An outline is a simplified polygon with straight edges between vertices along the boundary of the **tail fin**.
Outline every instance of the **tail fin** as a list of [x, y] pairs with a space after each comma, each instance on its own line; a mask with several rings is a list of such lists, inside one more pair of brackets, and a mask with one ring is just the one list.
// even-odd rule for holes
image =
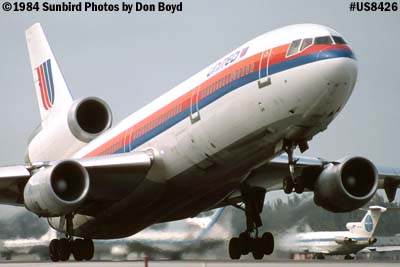
[[383, 207], [377, 206], [370, 206], [368, 211], [362, 220], [361, 223], [364, 227], [363, 228], [366, 233], [371, 236], [374, 234], [376, 227], [382, 213], [386, 211], [387, 209]]
[[381, 214], [387, 210], [386, 208], [378, 206], [370, 206], [367, 213], [366, 214], [363, 218], [361, 222], [350, 222], [346, 224], [346, 228], [351, 232], [358, 235], [371, 237], [374, 233]]
[[51, 113], [57, 113], [62, 110], [69, 108], [72, 102], [72, 97], [61, 73], [45, 35], [39, 23], [38, 22], [25, 31], [26, 38], [30, 59], [36, 93], [42, 122], [49, 118]]

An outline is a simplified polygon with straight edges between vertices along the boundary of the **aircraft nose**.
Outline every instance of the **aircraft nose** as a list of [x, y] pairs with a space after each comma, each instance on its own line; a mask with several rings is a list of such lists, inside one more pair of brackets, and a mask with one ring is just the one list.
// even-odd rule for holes
[[329, 82], [335, 85], [335, 87], [345, 87], [350, 91], [353, 89], [357, 79], [357, 75], [358, 71], [357, 62], [353, 53], [349, 48], [345, 50], [324, 50], [319, 52], [318, 56], [320, 60], [326, 60], [327, 70], [323, 74], [325, 79]]

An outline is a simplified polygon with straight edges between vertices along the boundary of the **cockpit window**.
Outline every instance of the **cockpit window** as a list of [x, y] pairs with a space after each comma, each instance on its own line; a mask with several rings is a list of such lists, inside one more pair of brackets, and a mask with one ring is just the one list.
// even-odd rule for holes
[[330, 36], [323, 36], [321, 37], [316, 37], [315, 40], [314, 44], [318, 45], [319, 44], [332, 44], [333, 42]]
[[292, 42], [289, 48], [286, 56], [290, 56], [298, 52], [301, 41], [301, 39], [296, 40], [292, 41]]
[[306, 49], [307, 47], [311, 46], [313, 42], [313, 38], [307, 38], [303, 39], [300, 49], [300, 51], [302, 51]]
[[336, 44], [346, 44], [345, 40], [341, 37], [337, 36], [332, 36], [333, 39]]

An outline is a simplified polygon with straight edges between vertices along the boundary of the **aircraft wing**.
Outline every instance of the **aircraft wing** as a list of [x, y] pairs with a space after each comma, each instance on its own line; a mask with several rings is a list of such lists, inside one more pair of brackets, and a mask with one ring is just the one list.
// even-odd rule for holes
[[13, 166], [8, 166], [0, 167], [0, 203], [4, 204], [15, 205], [22, 205], [23, 200], [22, 191], [31, 174], [28, 168], [22, 165], [17, 165]]
[[[136, 152], [77, 159], [71, 159], [78, 163], [86, 169], [90, 178], [90, 185], [88, 195], [83, 206], [87, 213], [86, 215], [91, 215], [90, 207], [97, 203], [105, 204], [116, 201], [120, 199], [133, 190], [145, 177], [152, 164], [153, 159], [152, 155], [146, 152]], [[29, 166], [20, 165], [0, 167], [0, 204], [23, 205], [23, 194], [25, 185], [32, 176], [44, 169], [57, 165], [61, 161], [54, 161], [50, 162], [42, 162]]]
[[[246, 181], [251, 185], [265, 188], [267, 191], [280, 190], [282, 189], [282, 184], [283, 178], [289, 175], [288, 166], [288, 157], [285, 155], [281, 155], [252, 170]], [[394, 200], [397, 188], [400, 184], [400, 168], [393, 168], [376, 166], [378, 174], [378, 188], [385, 190], [389, 202]], [[337, 164], [341, 161], [331, 161], [317, 158], [298, 156], [293, 156], [295, 163], [296, 161], [295, 170], [295, 175], [299, 176], [305, 173], [320, 173], [329, 163]], [[235, 191], [229, 198], [229, 202], [240, 202], [240, 193]], [[313, 188], [310, 184], [308, 188]], [[307, 187], [307, 180], [306, 183], [306, 189]]]

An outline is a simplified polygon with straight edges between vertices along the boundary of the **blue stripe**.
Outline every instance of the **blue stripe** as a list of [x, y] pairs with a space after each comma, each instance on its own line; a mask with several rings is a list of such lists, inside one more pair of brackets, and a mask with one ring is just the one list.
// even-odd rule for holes
[[[351, 50], [326, 50], [306, 55], [269, 66], [268, 70], [270, 75], [310, 63], [328, 59], [345, 57], [346, 58], [351, 58], [355, 59], [354, 55]], [[189, 116], [190, 116], [190, 106], [176, 115], [162, 124], [151, 130], [144, 135], [134, 140], [129, 144], [127, 144], [113, 153], [115, 154], [127, 152], [132, 150], [165, 131]], [[241, 87], [246, 84], [259, 80], [259, 73], [256, 71], [249, 74], [224, 86], [210, 95], [200, 100], [198, 104], [199, 110], [200, 110], [210, 104], [232, 91]], [[266, 69], [262, 69], [263, 76], [261, 78], [266, 76]], [[192, 111], [196, 111], [197, 109], [192, 107]]]
[[43, 67], [45, 76], [45, 80], [47, 93], [50, 103], [52, 103], [51, 99], [52, 97], [51, 95], [50, 84], [48, 70], [47, 62], [49, 61], [47, 61], [43, 63]]
[[51, 60], [50, 59], [47, 61], [48, 67], [49, 77], [50, 83], [50, 87], [49, 85], [51, 92], [51, 99], [50, 99], [52, 104], [54, 104], [55, 96], [54, 91], [55, 93], [54, 88], [52, 72], [51, 64]]
[[327, 51], [323, 51], [311, 54], [306, 55], [279, 63], [270, 66], [268, 70], [270, 74], [274, 74], [283, 71], [299, 66], [314, 62], [328, 59], [344, 57], [351, 58], [355, 59], [353, 52], [350, 50], [325, 50]]

